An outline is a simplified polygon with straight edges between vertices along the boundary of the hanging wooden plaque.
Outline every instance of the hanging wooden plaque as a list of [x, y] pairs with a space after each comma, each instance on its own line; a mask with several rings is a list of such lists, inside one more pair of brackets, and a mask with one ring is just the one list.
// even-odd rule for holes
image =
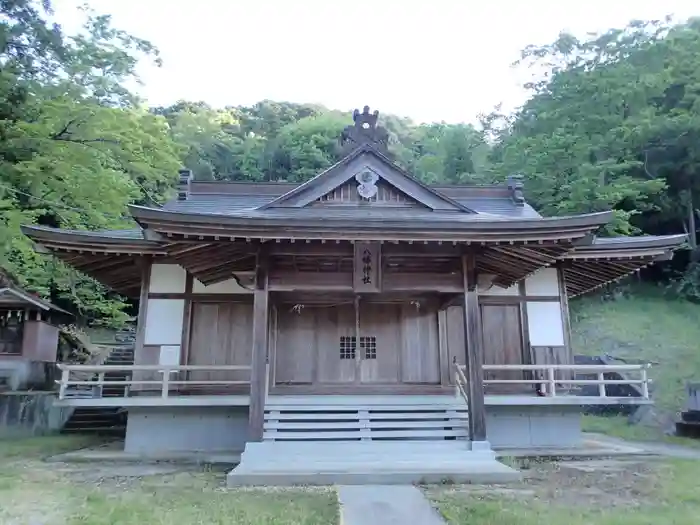
[[381, 244], [377, 242], [356, 242], [354, 254], [354, 291], [360, 293], [381, 292]]

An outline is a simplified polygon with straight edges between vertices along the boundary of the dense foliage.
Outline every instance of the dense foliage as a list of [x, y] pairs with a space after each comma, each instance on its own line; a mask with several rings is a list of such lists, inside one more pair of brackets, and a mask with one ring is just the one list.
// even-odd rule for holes
[[[172, 189], [178, 166], [188, 166], [199, 180], [306, 180], [338, 159], [337, 139], [351, 114], [313, 105], [264, 100], [254, 105], [213, 108], [204, 103], [182, 101], [168, 107], [146, 109], [126, 87], [136, 79], [135, 66], [140, 59], [159, 60], [153, 45], [112, 27], [110, 17], [90, 14], [81, 35], [66, 35], [50, 22], [50, 5], [29, 0], [0, 0], [0, 263], [28, 287], [72, 307], [86, 319], [118, 324], [124, 320], [123, 300], [54, 259], [35, 254], [28, 240], [19, 234], [19, 224], [30, 223], [76, 229], [103, 229], [135, 226], [124, 214], [127, 203], [161, 203]], [[616, 209], [616, 221], [608, 230], [618, 234], [694, 232], [700, 194], [700, 21], [673, 26], [666, 21], [637, 22], [582, 41], [564, 33], [550, 45], [525, 49], [520, 63], [533, 69], [529, 100], [515, 114], [484, 114], [480, 126], [439, 123], [417, 125], [410, 120], [386, 114], [380, 117], [390, 133], [392, 154], [397, 162], [428, 183], [470, 183], [503, 182], [509, 173], [524, 175], [528, 200], [547, 216]]]
[[0, 0], [0, 251], [2, 265], [29, 287], [55, 300], [64, 302], [88, 319], [104, 319], [117, 324], [124, 319], [123, 303], [118, 297], [111, 297], [103, 287], [54, 259], [37, 255], [19, 229], [20, 224], [29, 223], [66, 228], [89, 229], [129, 227], [130, 221], [124, 217], [126, 204], [159, 198], [172, 184], [179, 164], [177, 147], [169, 132], [167, 123], [139, 106], [137, 100], [124, 86], [134, 75], [134, 68], [141, 55], [158, 58], [152, 45], [111, 27], [109, 18], [88, 13], [88, 21], [80, 35], [64, 36], [60, 28], [47, 22], [50, 7], [27, 0]]

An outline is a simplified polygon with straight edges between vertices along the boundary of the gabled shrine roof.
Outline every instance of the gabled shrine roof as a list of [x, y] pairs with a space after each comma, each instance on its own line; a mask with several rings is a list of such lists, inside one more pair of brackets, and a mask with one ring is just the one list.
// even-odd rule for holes
[[[185, 213], [217, 214], [228, 215], [237, 213], [243, 210], [254, 210], [264, 207], [300, 185], [292, 183], [264, 183], [192, 181], [188, 199], [184, 200], [173, 199], [164, 204], [162, 209], [167, 211]], [[456, 185], [438, 185], [431, 188], [474, 212], [516, 219], [542, 217], [526, 202], [519, 206], [514, 202], [507, 185], [480, 186]]]
[[193, 180], [189, 170], [181, 170], [177, 196], [159, 208], [132, 206], [128, 208], [139, 227], [127, 230], [101, 231], [62, 230], [36, 226], [22, 226], [22, 231], [36, 242], [38, 247], [55, 254], [67, 263], [126, 295], [137, 296], [141, 280], [141, 258], [158, 257], [186, 266], [186, 259], [196, 257], [198, 263], [188, 270], [199, 279], [213, 281], [224, 273], [201, 269], [205, 265], [221, 264], [226, 256], [242, 267], [254, 263], [257, 247], [264, 242], [279, 246], [300, 241], [335, 244], [369, 240], [408, 245], [418, 243], [445, 248], [448, 244], [458, 252], [471, 244], [483, 247], [480, 272], [500, 272], [512, 282], [537, 269], [560, 261], [565, 264], [568, 294], [575, 296], [668, 257], [687, 239], [685, 235], [595, 238], [595, 231], [612, 219], [612, 211], [564, 217], [543, 217], [525, 201], [522, 182], [515, 176], [495, 185], [425, 185], [392, 161], [387, 147], [388, 135], [377, 123], [377, 112], [362, 111], [356, 111], [341, 138], [342, 159], [305, 183], [271, 182], [218, 182]]

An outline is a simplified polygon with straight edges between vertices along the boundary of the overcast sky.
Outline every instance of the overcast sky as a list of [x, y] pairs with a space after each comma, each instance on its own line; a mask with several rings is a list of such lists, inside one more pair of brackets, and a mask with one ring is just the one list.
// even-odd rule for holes
[[[162, 51], [163, 68], [142, 66], [143, 94], [152, 105], [166, 105], [179, 99], [202, 100], [216, 106], [248, 104], [264, 99], [319, 103], [342, 110], [368, 105], [380, 111], [410, 117], [417, 121], [473, 122], [480, 112], [488, 112], [499, 102], [509, 109], [521, 104], [526, 94], [519, 87], [526, 75], [509, 67], [526, 45], [550, 43], [563, 29], [579, 34], [623, 26], [631, 19], [652, 19], [674, 14], [682, 18], [700, 14], [699, 0], [526, 0], [428, 0], [88, 0], [95, 11], [112, 14], [115, 25], [152, 42]], [[76, 7], [85, 0], [54, 0], [58, 19], [69, 31], [81, 23]]]

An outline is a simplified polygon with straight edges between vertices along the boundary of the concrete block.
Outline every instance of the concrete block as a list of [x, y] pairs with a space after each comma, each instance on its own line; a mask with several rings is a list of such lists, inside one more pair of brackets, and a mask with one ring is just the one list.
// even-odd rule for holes
[[129, 408], [124, 451], [128, 453], [147, 455], [171, 452], [239, 452], [244, 449], [248, 432], [248, 407], [148, 407], [148, 408]]

